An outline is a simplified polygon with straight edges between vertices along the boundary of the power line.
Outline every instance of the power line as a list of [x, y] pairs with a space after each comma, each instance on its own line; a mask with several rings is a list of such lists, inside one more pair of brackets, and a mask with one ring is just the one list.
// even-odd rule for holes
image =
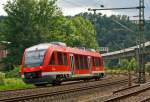
[[[69, 4], [72, 6], [77, 7], [87, 8], [88, 7], [92, 7], [91, 3], [90, 5], [88, 4], [86, 4], [88, 3], [83, 0], [80, 0], [80, 2], [78, 1], [72, 2], [74, 1], [68, 0], [63, 0], [62, 2]], [[92, 6], [96, 6], [94, 7], [98, 6], [98, 2], [92, 2], [95, 4]], [[94, 1], [95, 1], [96, 0], [94, 0]], [[83, 1], [84, 1], [84, 2], [83, 3]]]
[[70, 5], [75, 7], [79, 7], [84, 6], [70, 1], [68, 0], [63, 0], [64, 2], [70, 4]]
[[149, 4], [147, 0], [145, 0], [146, 7], [149, 8], [149, 5], [147, 4]]
[[114, 22], [118, 24], [125, 29], [133, 33], [134, 33], [136, 32], [126, 26], [122, 24], [118, 21], [114, 19], [112, 19]]
[[[78, 2], [73, 2], [69, 0], [62, 0], [65, 2], [69, 4], [74, 6], [81, 7], [85, 8], [90, 7], [89, 5], [86, 5], [85, 1], [84, 3]], [[87, 6], [88, 7], [86, 7], [86, 6]]]
[[127, 9], [125, 10], [131, 9], [135, 9], [146, 8], [144, 6], [142, 7], [136, 6], [138, 7], [130, 7], [118, 8], [108, 8], [96, 9], [92, 9], [90, 8], [87, 10], [91, 11], [104, 10], [123, 10]]

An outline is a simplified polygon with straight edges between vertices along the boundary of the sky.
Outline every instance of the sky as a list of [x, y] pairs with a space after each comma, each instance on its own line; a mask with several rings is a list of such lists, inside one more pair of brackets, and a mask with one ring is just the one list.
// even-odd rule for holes
[[[62, 11], [64, 15], [72, 15], [72, 16], [82, 12], [89, 12], [88, 9], [89, 8], [101, 8], [100, 5], [104, 5], [104, 8], [122, 7], [135, 7], [139, 5], [139, 0], [57, 0], [57, 4], [60, 8]], [[122, 14], [130, 16], [132, 20], [133, 16], [139, 15], [138, 14], [138, 10], [120, 10], [118, 11], [99, 11], [103, 14], [105, 14], [109, 16], [113, 14], [113, 15], [116, 14], [116, 15], [118, 14]], [[145, 17], [146, 19], [150, 19], [150, 0], [145, 0]], [[7, 4], [5, 3], [9, 0], [0, 0], [0, 15], [7, 15], [5, 11], [3, 9], [3, 4]]]

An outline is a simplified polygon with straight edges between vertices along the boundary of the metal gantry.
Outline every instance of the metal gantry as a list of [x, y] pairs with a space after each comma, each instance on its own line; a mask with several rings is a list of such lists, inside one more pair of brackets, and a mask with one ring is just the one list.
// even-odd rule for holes
[[139, 8], [140, 6], [139, 11], [139, 34], [138, 32], [139, 36], [138, 34], [139, 39], [138, 37], [139, 41], [139, 52], [138, 50], [139, 54], [138, 53], [139, 57], [138, 55], [139, 62], [138, 60], [139, 64], [138, 62], [139, 66], [139, 73], [138, 82], [141, 83], [145, 83], [146, 82], [145, 75], [145, 67], [144, 54], [145, 49], [144, 51], [145, 48], [144, 37], [144, 20], [145, 22], [144, 17], [144, 7], [145, 9], [144, 4], [144, 0], [139, 0]]
[[145, 22], [144, 17], [144, 8], [145, 8], [144, 4], [144, 0], [139, 0], [139, 6], [135, 7], [118, 8], [107, 8], [97, 9], [93, 9], [89, 8], [88, 10], [90, 11], [94, 11], [94, 16], [96, 13], [96, 11], [101, 10], [120, 10], [135, 9], [139, 9], [139, 27], [138, 38], [139, 42], [138, 57], [138, 62], [139, 66], [138, 64], [139, 68], [138, 66], [139, 71], [139, 75], [138, 80], [139, 83], [144, 83], [146, 82], [145, 75], [145, 69], [144, 54], [145, 45], [144, 42], [144, 20]]

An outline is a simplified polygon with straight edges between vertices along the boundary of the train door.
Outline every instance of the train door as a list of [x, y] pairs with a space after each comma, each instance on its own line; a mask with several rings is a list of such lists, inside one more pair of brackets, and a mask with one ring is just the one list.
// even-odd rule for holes
[[71, 74], [74, 75], [74, 59], [73, 54], [68, 55], [70, 56], [70, 62]]
[[88, 67], [91, 74], [92, 72], [92, 67], [91, 58], [92, 57], [88, 56]]

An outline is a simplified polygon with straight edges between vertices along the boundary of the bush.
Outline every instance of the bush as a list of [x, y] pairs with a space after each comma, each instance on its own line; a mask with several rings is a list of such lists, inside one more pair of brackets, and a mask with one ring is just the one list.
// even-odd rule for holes
[[112, 70], [110, 69], [108, 69], [107, 68], [106, 73], [111, 74], [122, 74], [127, 73], [127, 70], [123, 70], [123, 67], [122, 69], [118, 68], [116, 68]]
[[4, 81], [4, 85], [0, 85], [0, 90], [6, 90], [17, 89], [28, 88], [35, 87], [33, 85], [25, 84], [22, 80], [21, 78], [5, 78]]
[[4, 73], [0, 72], [0, 85], [4, 85], [4, 81], [5, 75]]
[[18, 66], [13, 69], [13, 70], [6, 72], [6, 78], [20, 78], [21, 77], [20, 66]]
[[149, 74], [150, 76], [150, 64], [146, 64], [145, 66], [146, 70]]

